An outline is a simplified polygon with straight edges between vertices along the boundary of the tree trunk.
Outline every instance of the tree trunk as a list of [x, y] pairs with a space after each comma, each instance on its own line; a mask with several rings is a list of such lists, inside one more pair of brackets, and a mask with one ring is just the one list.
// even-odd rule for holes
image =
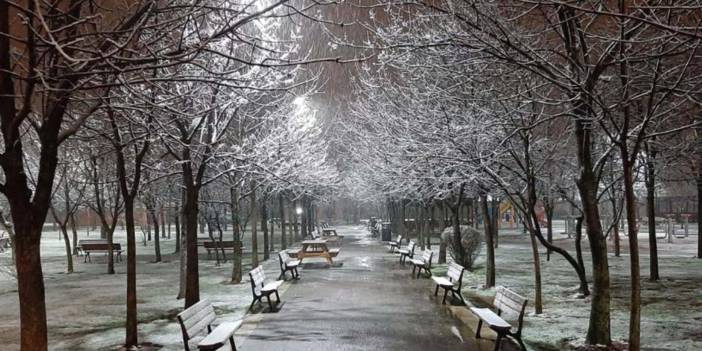
[[[106, 234], [108, 243], [107, 262], [107, 274], [115, 274], [114, 265], [114, 254], [113, 250], [114, 236], [114, 230], [109, 229], [111, 228], [106, 228]], [[103, 228], [107, 227], [103, 225]]]
[[280, 211], [281, 233], [281, 247], [283, 250], [287, 249], [286, 228], [285, 216], [285, 212], [284, 199], [282, 194], [279, 194], [278, 197]]
[[489, 213], [487, 195], [486, 193], [480, 193], [480, 201], [482, 212], [484, 227], [486, 247], [486, 267], [485, 288], [494, 287], [496, 282], [495, 273], [495, 267], [494, 246], [492, 233], [493, 233], [492, 226], [493, 222], [490, 217]]
[[154, 240], [155, 258], [154, 262], [161, 262], [162, 260], [161, 252], [160, 247], [160, 230], [157, 213], [154, 209], [150, 210], [151, 219], [153, 224], [154, 236]]
[[126, 304], [127, 309], [125, 345], [128, 347], [138, 345], [137, 317], [137, 301], [136, 278], [136, 237], [133, 199], [129, 197], [125, 196], [124, 212], [127, 237], [127, 295]]
[[649, 147], [649, 151], [647, 156], [645, 184], [647, 197], [646, 198], [646, 202], [648, 223], [650, 258], [650, 281], [656, 281], [660, 280], [657, 250], [656, 228], [655, 221], [655, 167], [654, 162], [656, 153], [654, 147]]
[[78, 238], [78, 234], [75, 221], [75, 213], [72, 213], [70, 217], [72, 236], [73, 249], [72, 251], [73, 255], [77, 256], [78, 254], [78, 244], [77, 246]]
[[[15, 249], [17, 253], [15, 258], [18, 290], [21, 330], [21, 350], [47, 350], [47, 331], [45, 297], [45, 292], [40, 252], [40, 242], [43, 219], [35, 221], [40, 223], [32, 223], [31, 216], [20, 216], [16, 214], [17, 210], [15, 206], [13, 213], [13, 223], [15, 227]], [[26, 222], [21, 222], [19, 217], [24, 217]]]
[[173, 217], [175, 229], [175, 234], [176, 238], [175, 247], [174, 253], [178, 253], [181, 252], [182, 237], [180, 221], [181, 216], [180, 214], [180, 210], [176, 207]]
[[[697, 258], [702, 259], [702, 169], [697, 171], [700, 172], [697, 178], [697, 206], [698, 204], [697, 213], [698, 237], [698, 241]], [[698, 160], [698, 167], [702, 167], [699, 163], [702, 163], [702, 161]]]
[[[634, 351], [640, 351], [640, 345], [641, 291], [639, 254], [638, 241], [637, 212], [634, 188], [633, 162], [627, 160], [628, 156], [628, 152], [625, 145], [622, 146], [623, 168], [623, 177], [626, 209], [627, 213], [628, 232], [630, 261], [631, 287], [630, 315], [629, 326], [629, 350]], [[654, 242], [655, 240], [655, 231], [654, 233]]]
[[234, 244], [233, 263], [231, 277], [231, 283], [236, 284], [240, 283], [242, 279], [242, 245], [240, 212], [239, 199], [239, 188], [238, 186], [230, 188], [230, 200], [231, 214], [233, 238], [235, 245]]
[[270, 259], [270, 248], [268, 228], [268, 223], [267, 206], [266, 204], [267, 202], [264, 198], [261, 202], [261, 211], [260, 215], [261, 219], [261, 227], [263, 234], [263, 261]]
[[185, 199], [183, 205], [183, 211], [185, 232], [186, 250], [186, 262], [185, 301], [185, 309], [199, 302], [199, 273], [197, 249], [198, 224], [198, 203], [199, 189], [192, 183], [190, 179], [186, 179], [185, 183]]
[[251, 211], [250, 216], [251, 230], [252, 242], [251, 240], [252, 248], [252, 268], [256, 268], [259, 264], [258, 255], [257, 230], [257, 215], [256, 192], [256, 186], [254, 182], [251, 182]]
[[303, 239], [307, 238], [310, 234], [308, 231], [308, 218], [307, 213], [306, 202], [305, 198], [301, 198], [301, 207], [303, 210], [302, 214], [300, 215], [301, 235]]
[[64, 243], [66, 254], [66, 273], [70, 274], [74, 272], [73, 259], [67, 225], [60, 223], [59, 225], [62, 235]]

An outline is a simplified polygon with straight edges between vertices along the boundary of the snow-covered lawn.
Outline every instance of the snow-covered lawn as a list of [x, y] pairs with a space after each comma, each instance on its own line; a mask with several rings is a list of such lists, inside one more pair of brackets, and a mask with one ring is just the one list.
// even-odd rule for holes
[[[648, 281], [649, 270], [648, 235], [640, 234], [642, 290], [642, 321], [641, 330], [642, 344], [646, 350], [702, 350], [702, 259], [695, 258], [697, 243], [695, 227], [694, 234], [685, 239], [675, 238], [673, 244], [669, 244], [664, 240], [658, 239], [660, 282]], [[584, 340], [588, 323], [590, 298], [577, 298], [578, 281], [570, 265], [560, 256], [555, 253], [547, 263], [545, 250], [541, 249], [544, 314], [534, 316], [533, 305], [529, 305], [523, 331], [526, 343], [532, 350], [565, 350], [567, 344], [581, 344]], [[497, 284], [509, 287], [533, 301], [533, 263], [528, 238], [515, 230], [505, 230], [500, 233], [499, 247], [496, 251]], [[614, 257], [611, 241], [609, 259], [612, 289], [612, 334], [614, 339], [625, 341], [628, 335], [629, 277], [629, 262], [627, 238], [622, 237], [622, 257]], [[483, 256], [478, 261], [476, 270], [465, 274], [463, 294], [466, 298], [477, 304], [494, 296], [494, 289], [482, 289], [485, 273]], [[573, 240], [557, 233], [558, 245], [567, 249], [574, 255]], [[584, 256], [589, 278], [591, 271], [587, 239], [583, 238]]]
[[[106, 275], [106, 257], [96, 254], [91, 263], [83, 263], [83, 257], [74, 257], [75, 273], [65, 274], [65, 249], [56, 232], [46, 230], [42, 242], [42, 253], [46, 293], [50, 350], [115, 350], [123, 343], [126, 308], [126, 266], [125, 262], [115, 263], [116, 275]], [[160, 239], [164, 262], [152, 264], [154, 249], [152, 240], [145, 248], [139, 238], [137, 254], [138, 311], [140, 342], [163, 345], [162, 350], [182, 350], [182, 336], [174, 316], [183, 309], [184, 300], [176, 300], [179, 284], [179, 256], [174, 254], [175, 240]], [[241, 318], [251, 302], [251, 292], [247, 274], [250, 267], [250, 243], [245, 241], [244, 274], [243, 284], [233, 285], [229, 283], [232, 267], [231, 259], [217, 267], [214, 258], [207, 260], [205, 249], [200, 249], [200, 297], [211, 299], [220, 321]], [[0, 273], [0, 350], [10, 351], [19, 349], [19, 311], [15, 283], [6, 275]], [[276, 259], [264, 262], [264, 268], [269, 272], [270, 278], [276, 278], [279, 272], [276, 255], [271, 256]], [[122, 243], [122, 248], [126, 249], [126, 234], [122, 231], [115, 233], [115, 241]], [[9, 251], [0, 254], [0, 265], [7, 265], [11, 258]], [[80, 238], [96, 238], [100, 235], [93, 231], [89, 237], [80, 231]], [[262, 258], [262, 234], [259, 238], [259, 254]], [[276, 228], [275, 236], [278, 243], [280, 231]], [[232, 235], [227, 233], [224, 240]], [[277, 242], [276, 249], [281, 249]]]

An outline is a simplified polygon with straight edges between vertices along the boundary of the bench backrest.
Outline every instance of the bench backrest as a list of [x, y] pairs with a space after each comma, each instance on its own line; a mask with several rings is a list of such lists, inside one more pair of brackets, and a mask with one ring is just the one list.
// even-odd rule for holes
[[496, 295], [493, 304], [497, 310], [499, 315], [503, 312], [514, 314], [518, 316], [518, 333], [522, 332], [521, 331], [523, 319], [528, 300], [513, 291], [499, 285], [496, 289]]
[[209, 333], [211, 324], [216, 318], [214, 310], [209, 300], [205, 299], [189, 307], [176, 316], [181, 327], [185, 349], [189, 351], [188, 340], [189, 340], [206, 329]]
[[[98, 251], [107, 251], [109, 248], [109, 243], [104, 242], [106, 243], [85, 243], [81, 245], [81, 249], [85, 251], [89, 251], [93, 250]], [[115, 251], [120, 251], [122, 246], [118, 243], [113, 243], [112, 246], [112, 250]]]
[[260, 265], [255, 268], [249, 272], [249, 275], [252, 287], [253, 292], [256, 296], [260, 294], [260, 290], [263, 286], [265, 281], [265, 273], [262, 267]]
[[452, 261], [448, 263], [448, 267], [447, 276], [449, 280], [453, 282], [458, 284], [457, 288], [460, 290], [462, 286], [462, 281], [463, 275], [465, 270], [463, 266], [460, 265], [453, 261]]
[[401, 246], [403, 237], [402, 235], [398, 235], [397, 240], [398, 241], [396, 241], [399, 246], [400, 244]]
[[108, 240], [104, 239], [82, 239], [78, 241], [78, 246], [93, 244], [107, 244], [108, 242]]
[[433, 255], [433, 251], [428, 249], [424, 251], [422, 255], [422, 261], [423, 261], [428, 264], [429, 267], [431, 264], [432, 259]]
[[409, 256], [413, 256], [415, 250], [416, 244], [412, 239], [408, 244], [407, 248], [409, 252]]
[[288, 261], [292, 260], [291, 259], [287, 251], [288, 250], [283, 250], [278, 253], [278, 255], [279, 259], [281, 268], [281, 270], [285, 270], [285, 265]]
[[234, 248], [235, 244], [236, 243], [232, 240], [224, 240], [220, 242], [221, 241], [215, 240], [217, 241], [205, 241], [204, 243], [204, 247], [207, 248]]

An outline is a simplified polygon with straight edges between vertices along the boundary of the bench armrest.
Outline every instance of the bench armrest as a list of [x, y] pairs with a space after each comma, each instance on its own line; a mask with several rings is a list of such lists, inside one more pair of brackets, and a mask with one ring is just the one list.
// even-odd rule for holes
[[205, 350], [215, 350], [220, 347], [226, 344], [228, 340], [242, 324], [242, 320], [239, 320], [235, 322], [226, 322], [219, 325], [209, 334], [197, 344], [198, 349]]

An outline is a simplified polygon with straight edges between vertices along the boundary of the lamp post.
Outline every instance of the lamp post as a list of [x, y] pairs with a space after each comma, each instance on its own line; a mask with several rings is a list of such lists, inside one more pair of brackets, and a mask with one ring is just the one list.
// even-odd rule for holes
[[[299, 233], [298, 228], [300, 227], [298, 227], [301, 222], [301, 219], [303, 211], [301, 207], [296, 207], [296, 215], [297, 213], [295, 224], [295, 229], [296, 234]], [[304, 235], [303, 236], [304, 238]]]

